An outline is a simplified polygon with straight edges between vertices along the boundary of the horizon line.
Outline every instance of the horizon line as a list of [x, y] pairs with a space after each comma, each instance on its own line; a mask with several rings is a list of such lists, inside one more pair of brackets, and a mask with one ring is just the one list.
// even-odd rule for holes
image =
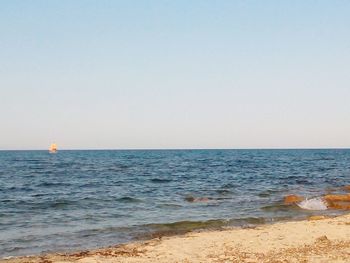
[[[189, 150], [349, 150], [350, 147], [262, 147], [258, 148], [250, 147], [244, 147], [240, 148], [84, 148], [86, 149], [78, 148], [68, 148], [58, 149], [58, 151], [169, 151], [184, 150], [182, 151]], [[0, 149], [0, 153], [2, 151], [48, 151], [48, 149]]]

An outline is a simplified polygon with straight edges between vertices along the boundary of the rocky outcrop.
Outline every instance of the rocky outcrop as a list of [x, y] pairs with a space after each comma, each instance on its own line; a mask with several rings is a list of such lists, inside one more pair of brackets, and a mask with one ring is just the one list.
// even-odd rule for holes
[[304, 199], [303, 197], [295, 195], [287, 195], [289, 196], [285, 196], [284, 199], [284, 204], [293, 204], [303, 201]]

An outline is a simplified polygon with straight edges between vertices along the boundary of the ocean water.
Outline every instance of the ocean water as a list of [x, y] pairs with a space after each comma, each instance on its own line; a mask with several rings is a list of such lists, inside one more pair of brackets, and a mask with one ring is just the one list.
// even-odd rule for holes
[[318, 211], [304, 210], [296, 206], [287, 206], [283, 204], [283, 196], [290, 194], [297, 194], [311, 198], [334, 192], [342, 193], [342, 186], [350, 184], [350, 150], [157, 150], [133, 151], [60, 151], [56, 154], [50, 154], [45, 151], [0, 151], [0, 257], [23, 255], [57, 251], [61, 252], [99, 247], [127, 242], [133, 240], [155, 237], [166, 234], [181, 233], [191, 230], [208, 229], [271, 223], [281, 220], [301, 219], [313, 214], [330, 213], [341, 213], [341, 211]]

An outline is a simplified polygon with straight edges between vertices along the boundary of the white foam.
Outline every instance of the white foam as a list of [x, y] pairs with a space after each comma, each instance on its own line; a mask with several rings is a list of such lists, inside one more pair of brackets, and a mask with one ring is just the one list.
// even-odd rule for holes
[[327, 209], [327, 205], [323, 199], [321, 198], [314, 198], [310, 199], [307, 199], [297, 204], [300, 208], [308, 210], [325, 210]]
[[13, 256], [8, 256], [4, 257], [0, 258], [0, 259], [7, 260], [14, 258], [16, 257]]

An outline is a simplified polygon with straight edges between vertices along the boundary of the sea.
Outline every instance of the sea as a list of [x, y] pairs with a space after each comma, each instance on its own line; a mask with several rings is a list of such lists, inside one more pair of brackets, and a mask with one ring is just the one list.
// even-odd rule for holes
[[290, 194], [302, 195], [307, 198], [318, 197], [328, 193], [344, 193], [343, 186], [350, 185], [350, 149], [299, 149], [297, 150], [80, 150], [60, 151], [55, 154], [50, 154], [46, 151], [0, 151], [0, 258], [54, 252], [67, 252], [114, 245], [137, 240], [143, 240], [192, 231], [203, 231], [236, 227], [252, 227], [263, 224], [269, 224], [280, 221], [299, 220], [315, 214], [337, 215], [344, 212], [330, 210], [322, 211], [301, 209], [297, 206], [283, 204], [283, 197]]

